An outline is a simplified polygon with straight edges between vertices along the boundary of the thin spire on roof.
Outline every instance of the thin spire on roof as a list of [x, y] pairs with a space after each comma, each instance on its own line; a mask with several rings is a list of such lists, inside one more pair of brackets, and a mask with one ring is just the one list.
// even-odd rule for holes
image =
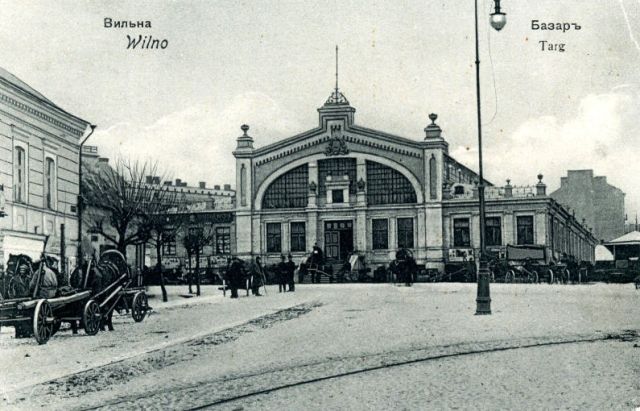
[[336, 45], [335, 52], [335, 88], [327, 100], [325, 104], [350, 104], [346, 98], [339, 90], [339, 52], [338, 45]]
[[336, 45], [336, 56], [335, 54], [336, 62], [336, 70], [335, 72], [336, 80], [335, 91], [337, 95], [339, 89], [338, 84], [338, 67], [339, 69], [338, 62], [338, 45]]

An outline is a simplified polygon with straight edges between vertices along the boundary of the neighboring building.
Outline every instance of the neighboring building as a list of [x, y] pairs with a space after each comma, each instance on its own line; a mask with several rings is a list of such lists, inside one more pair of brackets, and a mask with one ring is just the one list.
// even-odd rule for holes
[[[0, 260], [4, 265], [11, 254], [24, 253], [38, 260], [43, 250], [43, 242], [46, 235], [50, 236], [46, 252], [59, 258], [63, 247], [67, 262], [74, 266], [77, 247], [77, 217], [79, 140], [88, 128], [88, 122], [63, 110], [37, 91], [4, 69], [0, 69], [0, 137], [2, 149], [0, 153], [0, 180], [6, 199], [4, 210], [6, 217], [0, 219]], [[64, 236], [64, 244], [60, 241]]]
[[[182, 240], [188, 230], [198, 226], [209, 226], [214, 236], [210, 245], [204, 247], [201, 254], [202, 268], [213, 262], [214, 257], [225, 259], [235, 252], [235, 230], [233, 210], [235, 206], [235, 190], [231, 189], [229, 184], [207, 187], [206, 182], [199, 182], [197, 187], [190, 185], [178, 178], [173, 181], [163, 181], [157, 176], [145, 176], [145, 184], [158, 189], [172, 191], [177, 193], [176, 199], [181, 206], [168, 212], [167, 217], [181, 216], [188, 219], [190, 223], [185, 225], [182, 229], [177, 231], [169, 242], [162, 247], [163, 266], [167, 268], [174, 268], [180, 265], [186, 266], [187, 253], [184, 248]], [[140, 268], [144, 265], [151, 267], [155, 265], [157, 260], [155, 247], [148, 245], [127, 247], [127, 259], [132, 266]], [[108, 249], [115, 248], [114, 244], [106, 239], [101, 234], [90, 232], [91, 221], [86, 221], [83, 227], [83, 240], [92, 255], [92, 250], [101, 253]], [[83, 161], [94, 167], [102, 167], [101, 172], [112, 172], [108, 158], [100, 157], [98, 146], [83, 146]], [[88, 218], [101, 215], [95, 210], [88, 210], [85, 214]]]
[[[435, 114], [430, 115], [431, 123], [425, 129], [425, 138], [410, 139], [359, 126], [354, 123], [355, 110], [337, 88], [319, 110], [319, 125], [313, 129], [264, 147], [254, 148], [254, 139], [248, 134], [249, 126], [242, 125], [243, 135], [237, 138], [236, 159], [236, 211], [237, 253], [242, 259], [261, 254], [267, 263], [276, 262], [281, 254], [292, 253], [297, 260], [307, 255], [315, 243], [321, 245], [327, 258], [343, 261], [353, 252], [363, 253], [370, 264], [387, 264], [400, 246], [411, 249], [418, 262], [428, 268], [443, 270], [445, 262], [460, 260], [476, 253], [479, 246], [479, 228], [477, 188], [478, 175], [450, 156]], [[546, 194], [546, 186], [540, 181], [536, 186], [527, 188], [495, 187], [487, 182], [487, 243], [495, 249], [509, 244], [543, 244], [558, 257], [564, 252], [592, 262], [595, 240], [588, 229]]]
[[607, 183], [606, 177], [602, 176], [594, 177], [593, 170], [569, 170], [566, 177], [561, 177], [561, 187], [549, 195], [565, 207], [575, 210], [576, 217], [580, 219], [584, 218], [589, 226], [593, 227], [595, 237], [602, 241], [608, 241], [625, 234], [625, 208], [624, 203], [625, 193], [618, 188]]

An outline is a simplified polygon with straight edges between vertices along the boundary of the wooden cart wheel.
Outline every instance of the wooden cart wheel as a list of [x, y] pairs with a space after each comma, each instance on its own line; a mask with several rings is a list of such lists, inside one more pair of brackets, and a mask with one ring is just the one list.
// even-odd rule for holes
[[538, 283], [539, 279], [539, 277], [537, 271], [536, 272], [535, 270], [530, 273], [529, 274], [529, 282], [534, 283], [534, 284]]
[[139, 291], [134, 295], [132, 303], [132, 316], [135, 322], [141, 322], [145, 318], [148, 307], [148, 299], [146, 293], [143, 291]]
[[83, 321], [84, 327], [86, 334], [90, 335], [94, 335], [98, 333], [102, 317], [100, 312], [100, 308], [98, 304], [95, 300], [89, 300], [85, 305], [83, 311]]
[[554, 280], [554, 273], [552, 269], [549, 269], [548, 272], [548, 282], [549, 284], [553, 284]]
[[34, 310], [33, 319], [33, 331], [36, 341], [41, 345], [46, 343], [53, 334], [54, 323], [53, 312], [49, 303], [46, 300], [42, 299], [38, 301]]
[[571, 280], [571, 274], [570, 270], [566, 269], [564, 270], [565, 278], [565, 284], [570, 284]]
[[513, 282], [515, 278], [515, 274], [513, 270], [510, 270], [506, 273], [505, 278], [505, 283], [511, 283]]

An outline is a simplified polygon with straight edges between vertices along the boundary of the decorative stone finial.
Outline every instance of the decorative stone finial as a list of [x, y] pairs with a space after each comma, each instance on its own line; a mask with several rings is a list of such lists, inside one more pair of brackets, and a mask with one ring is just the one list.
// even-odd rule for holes
[[243, 132], [243, 135], [237, 138], [237, 144], [236, 151], [249, 151], [253, 150], [253, 138], [248, 135], [249, 126], [246, 124], [244, 124], [240, 127]]
[[545, 196], [546, 194], [546, 184], [543, 183], [542, 178], [543, 180], [543, 175], [538, 173], [537, 177], [539, 181], [536, 185], [536, 195], [539, 196]]
[[432, 113], [428, 116], [432, 123], [428, 125], [428, 126], [424, 128], [426, 135], [425, 139], [437, 138], [441, 138], [442, 129], [435, 123], [435, 121], [438, 117], [436, 113]]
[[510, 185], [510, 181], [512, 180], [508, 179], [506, 181], [507, 185]]

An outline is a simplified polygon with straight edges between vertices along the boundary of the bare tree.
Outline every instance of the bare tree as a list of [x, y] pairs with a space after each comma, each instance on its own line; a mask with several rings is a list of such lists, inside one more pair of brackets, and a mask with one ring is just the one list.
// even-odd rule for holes
[[83, 165], [84, 169], [81, 193], [83, 202], [88, 207], [84, 215], [90, 232], [100, 234], [108, 241], [114, 244], [119, 251], [126, 255], [126, 246], [146, 243], [150, 238], [152, 229], [148, 222], [152, 217], [161, 215], [176, 205], [176, 192], [162, 187], [158, 184], [150, 184], [147, 180], [147, 176], [156, 176], [158, 172], [157, 164], [149, 162], [135, 162], [119, 159], [113, 168], [103, 163], [91, 166]]
[[[155, 270], [159, 273], [163, 302], [168, 301], [164, 271], [162, 268], [162, 258], [163, 254], [162, 250], [164, 246], [176, 241], [176, 234], [180, 229], [185, 219], [177, 213], [184, 204], [176, 203], [175, 207], [167, 208], [160, 213], [150, 214], [144, 217], [142, 223], [143, 228], [148, 234], [148, 243], [155, 248], [157, 260]], [[175, 200], [174, 197], [169, 200]]]
[[192, 293], [193, 276], [194, 270], [192, 270], [191, 261], [191, 257], [195, 256], [196, 295], [200, 296], [201, 292], [200, 287], [200, 256], [204, 246], [210, 245], [212, 243], [214, 236], [214, 231], [212, 226], [201, 222], [198, 225], [190, 227], [187, 232], [182, 241], [187, 253], [189, 265], [188, 283], [189, 287], [189, 293]]

